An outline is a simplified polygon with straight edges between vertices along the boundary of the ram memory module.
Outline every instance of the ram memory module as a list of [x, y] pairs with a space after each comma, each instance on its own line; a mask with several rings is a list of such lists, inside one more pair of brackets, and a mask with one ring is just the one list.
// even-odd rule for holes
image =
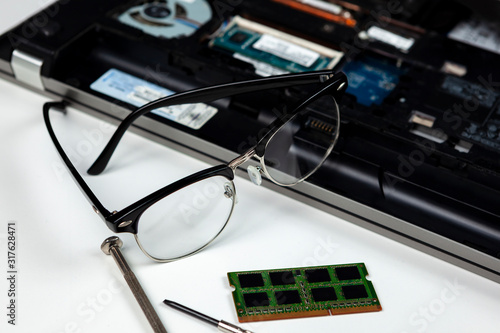
[[228, 273], [229, 284], [234, 287], [233, 297], [239, 322], [246, 322], [281, 319], [321, 316], [350, 313], [371, 312], [383, 310], [372, 283], [366, 277], [368, 273], [363, 263], [349, 264], [309, 267], [233, 272]]
[[234, 57], [253, 64], [256, 68], [257, 72], [262, 71], [269, 71], [268, 75], [279, 73], [312, 71], [332, 68], [341, 60], [343, 53], [312, 42], [246, 19], [238, 16], [235, 16], [228, 25], [220, 34], [213, 38], [210, 44], [211, 46], [225, 50], [232, 53]]

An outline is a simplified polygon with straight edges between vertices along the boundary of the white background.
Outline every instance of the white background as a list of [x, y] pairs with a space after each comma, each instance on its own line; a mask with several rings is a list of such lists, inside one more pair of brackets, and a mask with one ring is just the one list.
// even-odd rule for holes
[[[169, 332], [214, 332], [215, 328], [166, 307], [161, 302], [166, 297], [214, 317], [237, 323], [231, 292], [225, 273], [232, 271], [360, 262], [365, 262], [384, 311], [373, 313], [262, 322], [243, 326], [256, 332], [407, 332], [499, 332], [500, 285], [322, 212], [238, 178], [236, 182], [239, 203], [228, 228], [217, 242], [201, 253], [190, 258], [169, 264], [157, 264], [149, 261], [140, 251], [130, 235], [120, 235], [125, 244], [123, 251]], [[100, 245], [111, 233], [92, 210], [72, 180], [64, 170], [43, 123], [41, 108], [47, 98], [0, 80], [0, 154], [0, 332], [17, 332], [151, 332], [150, 327], [112, 259], [101, 252]], [[208, 166], [191, 158], [131, 134], [127, 134], [104, 175], [87, 178], [92, 188], [110, 210], [118, 209], [169, 182]], [[60, 138], [75, 154], [77, 167], [83, 172], [102, 147], [112, 127], [71, 109], [66, 117], [60, 117], [58, 123], [65, 126]], [[8, 221], [17, 222], [17, 258], [18, 270], [16, 327], [7, 324], [7, 263], [6, 234]], [[36, 0], [9, 1], [1, 0], [0, 25], [2, 31], [42, 8], [43, 2]]]

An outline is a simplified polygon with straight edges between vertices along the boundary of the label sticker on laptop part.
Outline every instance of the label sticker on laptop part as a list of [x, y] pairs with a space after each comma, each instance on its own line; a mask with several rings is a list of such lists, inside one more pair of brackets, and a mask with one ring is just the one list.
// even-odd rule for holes
[[335, 14], [341, 14], [342, 10], [343, 10], [341, 6], [321, 0], [299, 0], [297, 1], [328, 12]]
[[267, 52], [274, 55], [287, 60], [292, 61], [301, 65], [305, 67], [309, 67], [313, 65], [320, 56], [318, 53], [300, 46], [281, 39], [275, 37], [270, 35], [263, 35], [258, 41], [253, 44], [253, 48], [262, 51]]
[[288, 74], [289, 72], [261, 61], [257, 60], [251, 58], [238, 53], [234, 53], [233, 56], [235, 58], [251, 64], [254, 66], [256, 74], [265, 77], [276, 75]]
[[500, 55], [500, 23], [497, 21], [491, 21], [485, 20], [479, 17], [473, 17], [468, 20], [459, 23], [454, 29], [449, 32], [448, 37], [455, 40], [492, 52]]
[[[110, 69], [90, 86], [91, 89], [124, 102], [140, 107], [156, 99], [174, 94], [175, 92], [131, 75], [116, 69]], [[200, 103], [188, 104], [177, 105], [156, 109], [150, 112], [193, 129], [199, 129], [217, 113], [217, 109], [206, 104]]]
[[396, 48], [404, 52], [408, 52], [413, 45], [415, 41], [413, 38], [406, 38], [384, 29], [380, 28], [376, 26], [371, 26], [367, 31], [368, 37], [387, 44], [391, 45]]

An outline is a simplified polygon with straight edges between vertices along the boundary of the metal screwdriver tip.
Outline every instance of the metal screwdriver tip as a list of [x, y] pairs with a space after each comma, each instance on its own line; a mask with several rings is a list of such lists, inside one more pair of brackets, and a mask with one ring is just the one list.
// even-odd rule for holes
[[226, 333], [254, 333], [227, 322], [223, 320], [217, 320], [213, 318], [178, 303], [165, 299], [164, 304], [198, 319], [199, 319], [217, 327], [219, 331]]

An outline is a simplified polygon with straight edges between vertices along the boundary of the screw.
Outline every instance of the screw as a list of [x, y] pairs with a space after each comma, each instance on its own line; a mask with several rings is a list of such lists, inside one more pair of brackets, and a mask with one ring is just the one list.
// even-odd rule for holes
[[120, 249], [123, 244], [122, 240], [117, 236], [113, 236], [106, 239], [101, 246], [101, 250], [108, 255], [112, 255], [134, 296], [138, 302], [142, 310], [147, 318], [155, 333], [167, 333], [167, 332], [156, 312], [136, 277], [126, 261]]

